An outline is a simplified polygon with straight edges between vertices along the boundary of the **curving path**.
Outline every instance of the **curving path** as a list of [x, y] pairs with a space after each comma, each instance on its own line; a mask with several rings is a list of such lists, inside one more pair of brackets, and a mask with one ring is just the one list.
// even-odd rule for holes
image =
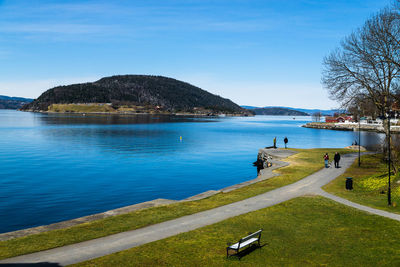
[[2, 260], [0, 264], [9, 263], [53, 263], [61, 265], [68, 265], [92, 259], [134, 247], [189, 231], [208, 225], [219, 222], [226, 219], [253, 211], [261, 209], [301, 196], [309, 194], [317, 194], [334, 200], [346, 205], [372, 213], [394, 219], [400, 221], [400, 215], [393, 214], [383, 211], [374, 209], [360, 205], [324, 192], [321, 187], [345, 172], [345, 171], [354, 161], [357, 157], [357, 154], [347, 154], [342, 156], [340, 169], [331, 168], [323, 169], [297, 182], [268, 192], [260, 195], [213, 209], [182, 217], [172, 220], [139, 229], [79, 243], [49, 250]]

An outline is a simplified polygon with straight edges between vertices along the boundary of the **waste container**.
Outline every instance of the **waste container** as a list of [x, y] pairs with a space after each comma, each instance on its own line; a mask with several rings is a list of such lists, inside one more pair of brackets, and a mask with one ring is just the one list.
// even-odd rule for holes
[[346, 180], [346, 190], [353, 190], [353, 182], [352, 177], [347, 177]]

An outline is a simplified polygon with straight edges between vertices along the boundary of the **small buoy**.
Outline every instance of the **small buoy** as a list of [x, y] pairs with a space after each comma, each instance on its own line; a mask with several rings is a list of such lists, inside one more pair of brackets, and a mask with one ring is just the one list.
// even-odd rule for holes
[[182, 141], [182, 136], [180, 136], [180, 141]]

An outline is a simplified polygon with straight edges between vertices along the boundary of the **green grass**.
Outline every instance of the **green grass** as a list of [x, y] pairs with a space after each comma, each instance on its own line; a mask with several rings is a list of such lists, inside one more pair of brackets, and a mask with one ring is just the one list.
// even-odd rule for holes
[[60, 112], [64, 113], [67, 112], [82, 113], [103, 112], [109, 113], [111, 112], [115, 112], [117, 111], [110, 106], [105, 104], [98, 104], [92, 103], [94, 104], [53, 104], [49, 106], [49, 110], [47, 111], [54, 112]]
[[[387, 266], [400, 266], [400, 222], [362, 212], [321, 197], [301, 197], [264, 209], [228, 219], [218, 223], [185, 233], [79, 264], [75, 266]], [[226, 242], [235, 242], [249, 232], [257, 231], [260, 227], [264, 229], [261, 243], [266, 245], [260, 249], [254, 250], [239, 261], [236, 257], [225, 258]]]
[[322, 157], [325, 152], [329, 152], [331, 158], [336, 150], [343, 154], [351, 152], [349, 150], [319, 149], [302, 150], [298, 149], [299, 153], [292, 156], [286, 160], [291, 164], [278, 170], [281, 175], [273, 178], [226, 193], [220, 193], [205, 199], [196, 201], [177, 203], [169, 205], [151, 208], [87, 223], [64, 229], [51, 231], [5, 241], [0, 242], [0, 259], [16, 256], [71, 244], [130, 230], [137, 229], [149, 225], [161, 222], [224, 205], [257, 195], [297, 181], [323, 168], [323, 161]]
[[160, 113], [158, 114], [167, 113], [166, 111], [159, 110], [151, 106], [139, 106], [133, 105], [125, 106], [121, 106], [117, 108], [113, 108], [113, 106], [107, 104], [101, 103], [90, 103], [86, 104], [53, 104], [49, 106], [48, 110], [49, 112], [72, 113], [111, 113], [115, 114], [126, 113]]
[[[400, 177], [392, 175], [392, 200], [393, 206], [388, 206], [387, 201], [387, 192], [388, 174], [387, 163], [382, 160], [382, 154], [376, 154], [372, 155], [366, 155], [361, 157], [361, 165], [359, 168], [357, 159], [348, 170], [342, 175], [327, 185], [322, 188], [328, 192], [357, 203], [375, 208], [397, 213], [400, 213], [400, 187], [396, 182]], [[355, 188], [351, 191], [345, 190], [345, 177], [353, 177], [353, 186]], [[384, 194], [380, 193], [384, 190]]]

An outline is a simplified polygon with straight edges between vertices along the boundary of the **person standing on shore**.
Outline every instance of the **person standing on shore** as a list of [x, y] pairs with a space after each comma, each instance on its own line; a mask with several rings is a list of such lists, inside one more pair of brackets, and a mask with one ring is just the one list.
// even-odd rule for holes
[[259, 175], [261, 170], [264, 169], [264, 162], [261, 157], [260, 155], [257, 157], [257, 161], [252, 164], [257, 167], [257, 175]]
[[277, 148], [276, 145], [276, 137], [274, 137], [273, 142], [273, 147], [276, 148]]
[[334, 160], [335, 168], [339, 168], [340, 155], [337, 151], [334, 156]]
[[287, 148], [288, 138], [286, 137], [284, 138], [285, 150]]
[[329, 157], [328, 153], [326, 153], [323, 158], [324, 158], [325, 166], [325, 168], [329, 168]]

